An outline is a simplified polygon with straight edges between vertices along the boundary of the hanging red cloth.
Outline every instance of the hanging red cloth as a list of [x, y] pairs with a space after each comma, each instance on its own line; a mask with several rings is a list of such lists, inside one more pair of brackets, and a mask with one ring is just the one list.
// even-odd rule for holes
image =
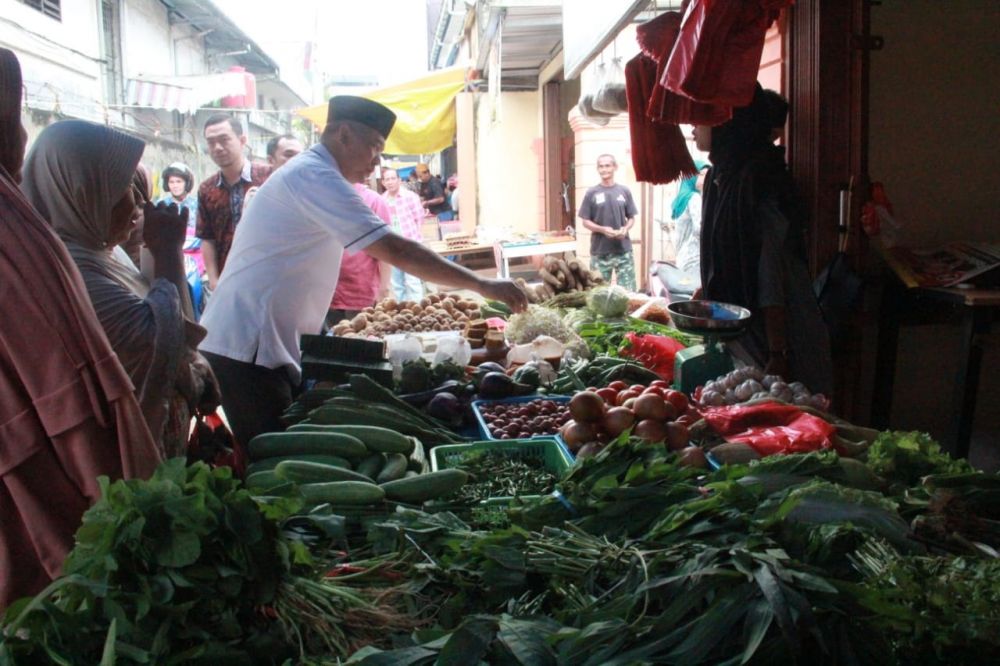
[[647, 106], [647, 115], [652, 121], [678, 125], [682, 123], [713, 126], [721, 124], [731, 118], [732, 110], [729, 106], [697, 102], [687, 97], [668, 90], [659, 83], [662, 79], [671, 53], [680, 31], [682, 16], [681, 12], [666, 12], [637, 27], [637, 40], [643, 53], [657, 63], [656, 84]]
[[672, 50], [665, 69], [658, 81], [669, 90], [699, 102], [740, 107], [748, 105], [752, 100], [767, 30], [778, 17], [782, 9], [792, 4], [793, 0], [748, 0], [740, 2], [723, 2], [719, 0], [692, 0], [683, 18], [678, 38]]
[[648, 104], [656, 86], [656, 63], [641, 53], [627, 63], [625, 70], [626, 86], [633, 165], [637, 180], [657, 184], [669, 183], [682, 177], [695, 175], [696, 169], [678, 125], [651, 121], [646, 114]]

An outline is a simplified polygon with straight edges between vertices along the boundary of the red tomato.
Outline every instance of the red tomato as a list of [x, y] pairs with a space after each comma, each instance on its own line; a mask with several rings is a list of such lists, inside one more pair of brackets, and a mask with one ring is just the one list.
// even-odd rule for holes
[[634, 384], [629, 387], [629, 390], [634, 391], [638, 394], [641, 394], [646, 388], [646, 386], [641, 384]]
[[596, 392], [598, 388], [594, 387], [588, 387], [587, 386], [586, 391], [591, 392]]
[[598, 389], [597, 393], [608, 405], [612, 406], [616, 405], [616, 400], [618, 393], [618, 391], [610, 387]]
[[607, 388], [613, 389], [617, 392], [619, 392], [626, 389], [629, 386], [623, 381], [617, 380], [610, 383]]
[[653, 394], [661, 397], [665, 397], [664, 394], [664, 390], [660, 387], [651, 386], [647, 388], [641, 393], [644, 395], [649, 394]]
[[656, 387], [665, 389], [670, 388], [670, 383], [664, 380], [655, 380], [649, 384], [652, 387]]
[[629, 389], [618, 394], [616, 401], [616, 406], [622, 406], [629, 399], [638, 397], [639, 393]]
[[689, 405], [688, 397], [682, 392], [674, 390], [667, 390], [664, 395], [665, 399], [672, 404], [676, 409], [678, 414], [683, 414], [687, 412]]
[[678, 423], [687, 427], [689, 427], [695, 423], [696, 419], [688, 414], [684, 414], [677, 418], [674, 422]]

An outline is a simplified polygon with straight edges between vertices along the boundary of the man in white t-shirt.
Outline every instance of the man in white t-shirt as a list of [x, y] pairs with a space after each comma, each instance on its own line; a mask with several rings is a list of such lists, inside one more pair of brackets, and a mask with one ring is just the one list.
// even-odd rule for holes
[[238, 227], [226, 266], [201, 323], [209, 332], [199, 348], [209, 360], [221, 386], [223, 407], [239, 443], [244, 446], [256, 434], [284, 429], [279, 416], [290, 404], [301, 380], [299, 336], [320, 330], [337, 284], [343, 250], [362, 251], [431, 282], [476, 291], [487, 297], [505, 302], [518, 312], [526, 307], [525, 295], [509, 280], [486, 279], [441, 257], [419, 243], [394, 233], [362, 200], [352, 185], [365, 180], [375, 169], [396, 116], [383, 105], [360, 97], [338, 96], [330, 99], [327, 123], [320, 142], [277, 171], [261, 187]]

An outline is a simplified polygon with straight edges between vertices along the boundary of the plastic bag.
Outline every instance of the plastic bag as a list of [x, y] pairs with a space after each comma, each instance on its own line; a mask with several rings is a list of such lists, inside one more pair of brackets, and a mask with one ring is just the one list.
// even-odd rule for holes
[[730, 442], [746, 443], [762, 456], [777, 454], [800, 453], [834, 448], [835, 426], [816, 416], [804, 412], [797, 407], [776, 402], [766, 402], [757, 404], [707, 408], [701, 414], [710, 428]]
[[646, 321], [663, 324], [670, 324], [670, 316], [667, 309], [668, 303], [665, 298], [658, 297], [650, 299], [631, 314], [632, 317]]
[[584, 77], [581, 92], [581, 96], [578, 102], [578, 107], [582, 116], [587, 120], [593, 124], [601, 126], [606, 126], [617, 113], [607, 113], [599, 111], [594, 108], [594, 101], [603, 81], [603, 73], [599, 67], [597, 73], [586, 77]]
[[613, 58], [610, 63], [601, 63], [598, 68], [598, 78], [600, 82], [593, 99], [593, 107], [595, 111], [615, 115], [628, 111], [625, 88], [625, 79], [621, 58]]
[[456, 333], [457, 334], [444, 336], [438, 340], [437, 347], [432, 363], [432, 367], [444, 362], [450, 361], [460, 366], [467, 366], [471, 358], [472, 349], [468, 339]]
[[667, 336], [653, 335], [641, 335], [630, 331], [625, 337], [630, 344], [620, 352], [621, 356], [634, 359], [641, 363], [648, 369], [656, 373], [668, 382], [673, 381], [675, 356], [677, 352], [685, 348], [685, 346], [673, 338]]

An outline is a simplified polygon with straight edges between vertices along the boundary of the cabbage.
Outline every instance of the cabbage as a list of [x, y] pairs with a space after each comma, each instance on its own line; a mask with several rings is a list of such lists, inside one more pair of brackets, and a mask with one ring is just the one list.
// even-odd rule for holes
[[597, 315], [608, 318], [621, 317], [627, 312], [629, 301], [629, 293], [624, 289], [618, 286], [601, 286], [592, 290], [588, 296], [587, 301], [588, 308]]

